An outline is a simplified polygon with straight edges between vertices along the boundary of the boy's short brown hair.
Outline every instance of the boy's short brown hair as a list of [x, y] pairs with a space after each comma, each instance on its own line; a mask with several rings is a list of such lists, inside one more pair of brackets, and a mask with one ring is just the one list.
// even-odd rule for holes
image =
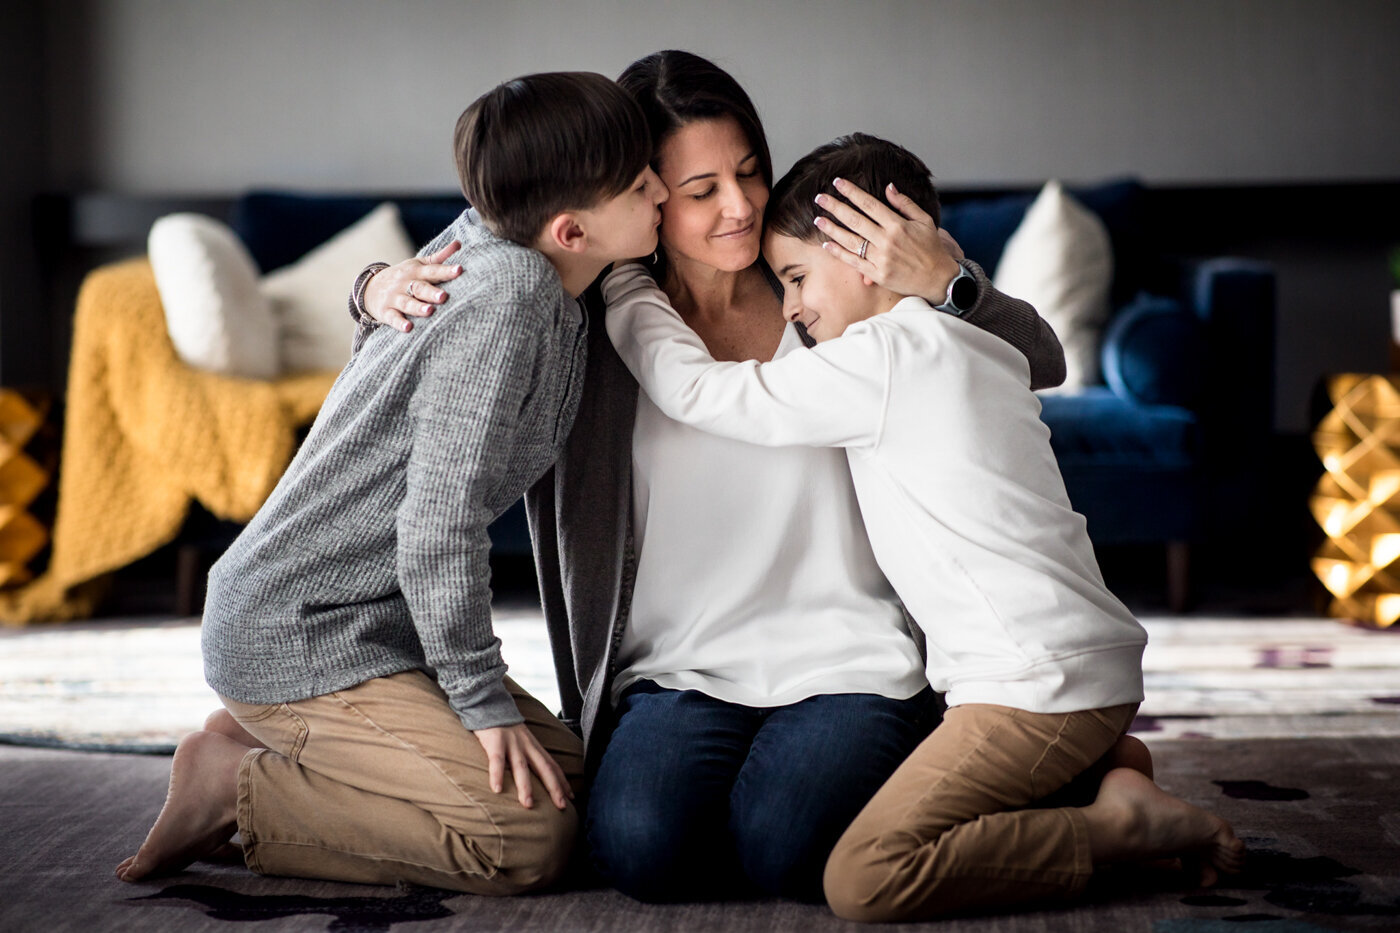
[[765, 212], [765, 230], [811, 243], [827, 239], [813, 223], [818, 216], [825, 216], [835, 224], [840, 222], [813, 201], [819, 192], [845, 201], [831, 184], [838, 177], [854, 183], [875, 197], [883, 199], [885, 185], [892, 183], [932, 217], [936, 225], [941, 223], [940, 205], [931, 174], [924, 162], [904, 148], [881, 138], [862, 133], [853, 133], [824, 144], [797, 161], [773, 188]]
[[494, 233], [523, 245], [532, 245], [547, 222], [561, 211], [590, 208], [627, 190], [649, 164], [652, 148], [646, 121], [635, 100], [610, 79], [587, 71], [531, 74], [502, 84], [475, 100], [458, 118], [454, 138], [456, 164], [463, 193]]

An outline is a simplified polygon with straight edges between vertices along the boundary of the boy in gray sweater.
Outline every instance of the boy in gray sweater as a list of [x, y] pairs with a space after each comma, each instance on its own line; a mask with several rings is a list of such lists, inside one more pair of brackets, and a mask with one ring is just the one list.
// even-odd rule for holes
[[[582, 743], [509, 678], [491, 627], [487, 527], [551, 465], [573, 422], [584, 372], [588, 328], [576, 298], [606, 265], [653, 252], [665, 187], [649, 168], [650, 139], [640, 109], [613, 82], [596, 74], [530, 75], [502, 85], [473, 102], [458, 121], [454, 143], [462, 189], [484, 223], [472, 223], [466, 213], [422, 251], [427, 256], [458, 239], [461, 275], [443, 285], [448, 301], [410, 337], [384, 327], [358, 342], [308, 437], [268, 502], [211, 572], [203, 628], [206, 676], [226, 706], [177, 748], [166, 805], [138, 852], [116, 868], [126, 882], [176, 870], [225, 846], [236, 829], [248, 867], [260, 873], [386, 884], [405, 881], [482, 894], [512, 894], [551, 883], [566, 865], [578, 824], [569, 785], [582, 777]], [[503, 794], [508, 769], [516, 792]], [[541, 790], [554, 805], [534, 806]]]

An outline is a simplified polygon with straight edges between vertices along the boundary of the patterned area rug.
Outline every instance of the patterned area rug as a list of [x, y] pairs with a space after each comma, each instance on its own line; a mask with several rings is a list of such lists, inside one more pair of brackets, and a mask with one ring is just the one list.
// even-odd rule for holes
[[[1146, 699], [1133, 730], [1146, 740], [1388, 736], [1400, 736], [1400, 633], [1356, 629], [1331, 620], [1172, 618], [1145, 618], [1151, 641], [1145, 655]], [[219, 703], [202, 679], [198, 620], [133, 619], [33, 629], [0, 629], [0, 741], [20, 744], [167, 754], [182, 735], [196, 728]], [[550, 650], [538, 609], [498, 608], [494, 619], [513, 678], [553, 709], [558, 703]]]
[[[133, 886], [115, 880], [111, 868], [138, 845], [163, 801], [170, 763], [150, 756], [0, 746], [0, 772], [6, 783], [0, 809], [0, 930], [52, 933], [140, 930], [144, 933], [291, 933], [295, 931], [405, 933], [858, 933], [883, 929], [840, 921], [823, 906], [765, 899], [680, 905], [648, 905], [580, 880], [562, 889], [529, 897], [483, 898], [430, 889], [385, 887], [257, 876], [240, 865], [199, 863], [178, 875]], [[1395, 775], [1400, 773], [1400, 737], [1155, 742], [1158, 779], [1166, 789], [1227, 818], [1250, 847], [1246, 871], [1204, 891], [1180, 873], [1132, 869], [1102, 873], [1081, 904], [886, 928], [908, 933], [1373, 933], [1400, 930], [1400, 807], [1395, 792]]]

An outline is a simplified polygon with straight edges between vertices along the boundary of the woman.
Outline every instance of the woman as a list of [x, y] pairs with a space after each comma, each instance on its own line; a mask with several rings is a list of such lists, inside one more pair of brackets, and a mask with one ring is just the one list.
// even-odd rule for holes
[[[837, 838], [883, 782], [937, 723], [938, 705], [924, 678], [919, 643], [869, 549], [843, 454], [835, 450], [763, 449], [706, 435], [668, 420], [642, 395], [608, 341], [597, 300], [590, 307], [590, 358], [581, 410], [560, 461], [527, 496], [545, 612], [555, 650], [565, 714], [580, 719], [593, 777], [586, 831], [594, 863], [609, 882], [635, 898], [652, 901], [696, 899], [745, 891], [820, 901], [822, 868]], [[759, 256], [763, 210], [773, 177], [766, 139], [751, 100], [727, 72], [691, 53], [663, 50], [632, 64], [618, 79], [647, 113], [657, 155], [654, 167], [668, 187], [655, 272], [672, 302], [719, 360], [769, 359], [802, 349], [803, 335], [782, 319], [779, 289]], [[894, 222], [868, 244], [861, 263], [891, 289], [940, 296], [949, 283], [948, 254], [937, 230]], [[1063, 361], [1056, 339], [1031, 308], [985, 289], [969, 319], [998, 334], [1018, 334], [1038, 385], [1062, 379]], [[406, 326], [406, 314], [430, 313], [434, 282], [449, 275], [441, 254], [375, 274], [364, 291], [365, 308], [375, 320]]]

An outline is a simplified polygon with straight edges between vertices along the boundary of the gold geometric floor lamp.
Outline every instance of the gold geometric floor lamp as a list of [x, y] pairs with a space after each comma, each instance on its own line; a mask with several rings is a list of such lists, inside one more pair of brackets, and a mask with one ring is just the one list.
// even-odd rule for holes
[[1333, 597], [1329, 610], [1331, 615], [1382, 628], [1394, 627], [1400, 616], [1400, 379], [1373, 375], [1346, 374], [1329, 377], [1326, 388], [1334, 407], [1313, 432], [1313, 444], [1326, 470], [1310, 500], [1312, 514], [1328, 536], [1311, 563], [1315, 574]]
[[48, 530], [26, 510], [50, 480], [47, 472], [24, 452], [25, 447], [44, 422], [44, 417], [17, 392], [0, 388], [0, 587], [25, 583], [32, 577], [27, 565], [48, 541]]

